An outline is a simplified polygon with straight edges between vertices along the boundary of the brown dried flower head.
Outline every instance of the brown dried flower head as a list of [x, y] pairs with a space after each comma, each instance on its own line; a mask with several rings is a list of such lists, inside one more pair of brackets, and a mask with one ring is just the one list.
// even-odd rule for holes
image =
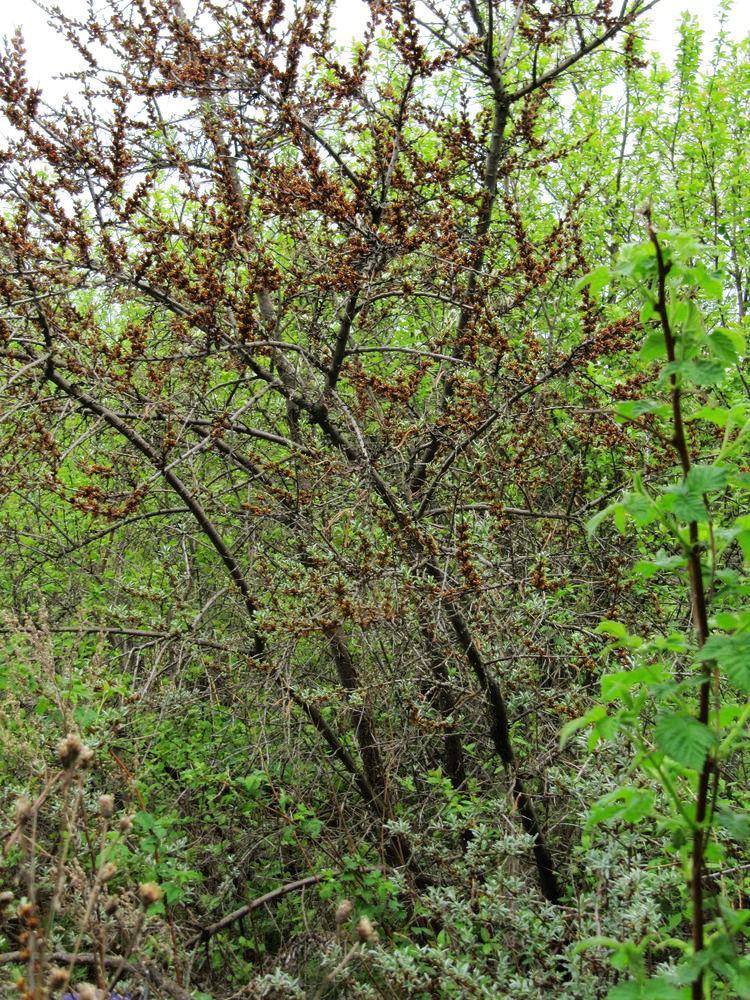
[[84, 982], [77, 984], [76, 991], [80, 1000], [98, 1000], [98, 991], [92, 984]]
[[101, 817], [109, 819], [113, 816], [115, 809], [114, 797], [110, 794], [104, 794], [99, 797], [99, 811]]
[[377, 934], [370, 919], [364, 914], [359, 920], [357, 924], [357, 933], [361, 942], [366, 943], [373, 943], [377, 941]]
[[49, 976], [49, 984], [51, 988], [57, 990], [63, 987], [67, 984], [69, 977], [69, 972], [66, 968], [54, 966], [50, 969]]
[[15, 802], [15, 816], [17, 824], [22, 824], [32, 816], [33, 808], [31, 801], [25, 796], [19, 796]]
[[141, 884], [139, 888], [140, 899], [144, 906], [148, 906], [156, 902], [160, 901], [163, 896], [163, 890], [159, 885], [153, 882], [147, 882]]
[[72, 770], [76, 765], [83, 749], [83, 745], [79, 736], [74, 733], [68, 733], [68, 735], [58, 743], [57, 752], [59, 758], [62, 766], [65, 770]]
[[109, 881], [117, 872], [116, 866], [111, 862], [107, 862], [101, 867], [99, 874], [99, 878], [101, 882]]

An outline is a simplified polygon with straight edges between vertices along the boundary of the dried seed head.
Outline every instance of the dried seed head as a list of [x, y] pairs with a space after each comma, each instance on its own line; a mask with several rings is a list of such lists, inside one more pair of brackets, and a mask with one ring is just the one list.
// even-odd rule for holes
[[86, 770], [93, 766], [95, 754], [93, 750], [87, 746], [82, 746], [79, 758], [79, 766], [81, 770]]
[[125, 834], [129, 833], [132, 828], [133, 822], [133, 815], [124, 815], [120, 820], [119, 825], [119, 829], [121, 833]]
[[66, 968], [53, 966], [50, 970], [49, 975], [49, 984], [52, 989], [59, 989], [63, 987], [67, 984], [69, 977], [69, 973]]
[[20, 796], [16, 799], [15, 806], [15, 816], [17, 824], [21, 824], [27, 821], [32, 816], [33, 808], [31, 801], [25, 796]]
[[104, 794], [99, 797], [99, 813], [104, 818], [111, 818], [114, 813], [115, 809], [114, 797], [110, 794]]
[[65, 770], [72, 770], [78, 761], [83, 747], [82, 741], [78, 735], [74, 733], [68, 733], [67, 736], [58, 743], [57, 752], [59, 758], [62, 766]]
[[351, 914], [353, 907], [352, 902], [347, 899], [343, 899], [337, 906], [335, 913], [335, 918], [336, 924], [341, 924], [345, 922]]
[[116, 866], [111, 862], [106, 862], [99, 871], [99, 878], [101, 882], [105, 882], [111, 879], [117, 872]]
[[148, 906], [156, 902], [160, 901], [163, 896], [163, 890], [159, 885], [153, 882], [147, 882], [140, 885], [139, 890], [140, 899], [144, 906]]
[[360, 941], [368, 943], [374, 943], [377, 939], [377, 934], [370, 920], [367, 916], [362, 916], [359, 920], [357, 926], [357, 933]]
[[109, 915], [113, 914], [117, 910], [120, 901], [118, 896], [114, 895], [106, 897], [104, 901], [104, 909], [106, 914]]
[[83, 983], [77, 984], [76, 991], [80, 1000], [98, 1000], [96, 988], [91, 983]]

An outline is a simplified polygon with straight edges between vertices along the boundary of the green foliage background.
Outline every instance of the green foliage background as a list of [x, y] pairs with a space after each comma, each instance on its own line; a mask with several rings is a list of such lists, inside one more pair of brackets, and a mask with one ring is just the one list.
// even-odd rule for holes
[[[338, 53], [315, 34], [295, 36], [267, 4], [231, 5], [210, 31], [146, 4], [161, 28], [116, 26], [113, 54], [155, 89], [166, 116], [124, 110], [106, 70], [90, 67], [107, 96], [86, 111], [37, 109], [21, 73], [19, 45], [3, 59], [3, 103], [14, 132], [3, 161], [2, 348], [0, 750], [4, 884], [13, 895], [0, 936], [0, 974], [35, 998], [56, 993], [26, 972], [19, 902], [46, 912], [62, 855], [68, 887], [47, 940], [48, 952], [101, 951], [88, 976], [104, 987], [104, 954], [127, 960], [126, 985], [151, 962], [157, 996], [234, 997], [747, 997], [749, 636], [746, 309], [750, 290], [750, 41], [734, 42], [720, 28], [710, 47], [686, 14], [674, 71], [645, 55], [637, 21], [542, 86], [536, 83], [578, 45], [576, 31], [603, 31], [612, 12], [591, 1], [551, 26], [531, 3], [511, 39], [499, 92], [476, 69], [486, 51], [468, 5], [437, 5], [444, 27], [429, 34], [409, 3], [387, 5], [364, 46]], [[75, 824], [54, 748], [71, 731], [95, 750], [96, 767], [75, 779]], [[705, 947], [691, 939], [695, 831], [703, 841]], [[698, 641], [689, 559], [697, 558], [709, 603], [711, 636]], [[674, 449], [676, 388], [692, 465], [682, 471]], [[655, 245], [647, 233], [643, 206], [672, 269], [661, 299]], [[15, 815], [19, 795], [35, 803], [32, 851]], [[694, 802], [708, 761], [711, 778], [707, 817], [698, 818]], [[495, 57], [516, 5], [496, 4]], [[99, 796], [112, 794], [125, 827], [103, 824]], [[487, 181], [499, 106], [505, 115], [494, 182]], [[153, 882], [164, 892], [141, 913], [137, 887]], [[675, 331], [676, 359], [665, 353], [660, 307]], [[116, 866], [94, 908], [86, 906], [107, 862]], [[542, 842], [553, 865], [556, 889], [544, 888]], [[238, 77], [245, 62], [260, 74], [253, 87]], [[699, 716], [702, 688], [710, 689], [710, 716]], [[78, 24], [81, 45], [102, 41]]]

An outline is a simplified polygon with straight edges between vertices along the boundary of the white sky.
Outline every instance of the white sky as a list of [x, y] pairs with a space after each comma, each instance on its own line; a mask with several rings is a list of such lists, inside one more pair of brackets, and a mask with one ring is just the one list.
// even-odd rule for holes
[[[23, 28], [27, 50], [29, 73], [32, 83], [44, 86], [48, 95], [52, 98], [57, 88], [48, 88], [49, 81], [58, 73], [78, 66], [77, 58], [46, 24], [46, 15], [40, 12], [31, 0], [5, 0], [0, 6], [0, 36], [11, 34], [18, 24]], [[677, 28], [684, 10], [696, 15], [705, 33], [705, 41], [709, 46], [718, 29], [718, 0], [661, 0], [648, 15], [652, 24], [648, 49], [657, 51], [665, 61], [671, 64], [676, 44]], [[361, 0], [338, 0], [336, 7], [336, 22], [342, 44], [348, 44], [352, 38], [358, 35], [365, 20], [366, 4]], [[732, 36], [740, 38], [750, 35], [750, 4], [745, 0], [735, 0], [729, 23]], [[58, 0], [59, 5], [65, 13], [83, 15], [86, 7], [85, 0]], [[106, 7], [106, 0], [99, 0], [98, 7]]]

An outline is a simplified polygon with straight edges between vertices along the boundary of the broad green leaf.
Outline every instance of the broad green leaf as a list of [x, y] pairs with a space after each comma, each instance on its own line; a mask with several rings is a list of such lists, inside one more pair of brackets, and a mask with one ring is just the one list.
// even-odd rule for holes
[[723, 489], [727, 482], [728, 476], [728, 469], [714, 465], [696, 465], [691, 468], [685, 480], [685, 486], [691, 492], [701, 494], [716, 490]]
[[724, 631], [734, 631], [750, 623], [747, 612], [743, 614], [735, 612], [724, 611], [720, 611], [712, 616], [711, 623], [716, 627]]
[[623, 500], [623, 509], [639, 526], [643, 527], [659, 519], [660, 513], [659, 508], [656, 503], [647, 496], [639, 493], [626, 495]]
[[595, 630], [596, 633], [600, 634], [604, 633], [612, 636], [616, 639], [623, 639], [627, 637], [628, 633], [626, 626], [622, 623], [612, 620], [607, 619], [599, 623]]
[[617, 699], [621, 699], [636, 687], [655, 685], [665, 677], [663, 668], [658, 665], [645, 665], [628, 671], [624, 671], [603, 675], [600, 680], [601, 696], [603, 700], [608, 702]]
[[643, 560], [636, 563], [633, 570], [646, 579], [648, 579], [660, 572], [665, 572], [684, 567], [687, 563], [686, 557], [678, 555], [668, 555], [661, 550], [658, 554], [650, 560]]
[[690, 302], [686, 299], [682, 299], [668, 306], [668, 316], [671, 329], [676, 333], [676, 327], [686, 322], [690, 316]]
[[715, 385], [721, 383], [725, 377], [724, 366], [720, 361], [706, 359], [697, 359], [685, 361], [677, 361], [668, 363], [663, 366], [660, 378], [660, 383], [664, 383], [668, 377], [674, 374], [697, 385]]
[[693, 258], [708, 248], [698, 240], [692, 232], [683, 230], [679, 232], [674, 232], [670, 234], [670, 242], [676, 254], [682, 260]]
[[141, 811], [136, 813], [133, 818], [135, 823], [143, 829], [148, 831], [152, 829], [156, 821], [155, 817], [151, 814], [145, 811]]
[[598, 705], [591, 709], [586, 715], [572, 720], [565, 724], [562, 729], [560, 735], [560, 747], [563, 749], [574, 733], [602, 719], [607, 714], [604, 706]]
[[643, 982], [638, 982], [634, 980], [612, 987], [607, 994], [606, 1000], [684, 1000], [690, 996], [689, 988], [678, 986], [661, 977]]
[[660, 413], [667, 416], [671, 411], [671, 407], [663, 402], [658, 400], [629, 400], [617, 404], [615, 408], [616, 414], [627, 419], [632, 419], [641, 415], [651, 413]]
[[709, 272], [700, 261], [688, 272], [690, 278], [703, 290], [707, 297], [721, 301], [723, 294], [723, 286], [720, 272]]
[[681, 482], [678, 486], [668, 487], [658, 501], [658, 507], [662, 513], [671, 513], [676, 517], [685, 522], [706, 522], [710, 519], [701, 493], [693, 492], [686, 488], [685, 484]]
[[745, 346], [741, 340], [739, 346], [736, 339], [726, 330], [721, 328], [716, 330], [707, 337], [707, 343], [710, 351], [718, 360], [727, 365], [732, 365], [736, 363]]
[[729, 418], [729, 412], [726, 408], [713, 407], [706, 405], [698, 410], [688, 415], [685, 419], [691, 421], [691, 420], [702, 419], [714, 424], [719, 427], [723, 428], [726, 424]]
[[706, 386], [713, 385], [721, 383], [725, 377], [724, 366], [718, 361], [706, 359], [697, 359], [686, 363], [686, 369], [683, 375], [697, 385]]
[[645, 325], [655, 312], [655, 302], [650, 296], [641, 308], [640, 315], [640, 321], [641, 325]]
[[709, 637], [697, 656], [697, 660], [704, 663], [715, 661], [720, 671], [725, 674], [732, 684], [744, 692], [750, 692], [750, 632], [742, 632], [734, 635], [722, 635]]
[[750, 838], [750, 814], [727, 809], [718, 809], [716, 813], [716, 822], [718, 827], [728, 833], [733, 839], [745, 842]]
[[594, 806], [591, 811], [586, 825], [587, 829], [602, 823], [626, 822], [636, 823], [649, 814], [652, 810], [655, 794], [652, 790], [637, 789], [629, 786], [624, 786], [614, 790], [600, 798]]
[[698, 347], [705, 341], [705, 333], [702, 315], [695, 303], [690, 300], [683, 300], [684, 310], [675, 329], [682, 352], [683, 360], [694, 356]]
[[715, 734], [705, 725], [686, 713], [677, 712], [661, 715], [656, 722], [654, 736], [657, 747], [680, 765], [697, 770], [701, 769], [706, 758], [716, 744]]
[[638, 1000], [642, 997], [641, 988], [641, 984], [636, 981], [632, 980], [612, 987], [607, 994], [606, 1000]]
[[255, 771], [245, 777], [238, 779], [237, 783], [252, 797], [256, 796], [263, 786], [266, 781], [266, 774], [261, 771]]
[[580, 291], [588, 285], [590, 288], [590, 293], [592, 297], [597, 296], [601, 289], [610, 282], [611, 278], [610, 268], [605, 265], [601, 265], [582, 278], [576, 285], [576, 291]]
[[657, 327], [648, 332], [640, 349], [639, 356], [645, 362], [662, 359], [666, 356], [666, 348], [663, 333], [661, 327]]
[[650, 240], [642, 243], [628, 245], [622, 250], [615, 269], [616, 273], [626, 276], [649, 277], [656, 273], [657, 266], [655, 256], [655, 249]]

